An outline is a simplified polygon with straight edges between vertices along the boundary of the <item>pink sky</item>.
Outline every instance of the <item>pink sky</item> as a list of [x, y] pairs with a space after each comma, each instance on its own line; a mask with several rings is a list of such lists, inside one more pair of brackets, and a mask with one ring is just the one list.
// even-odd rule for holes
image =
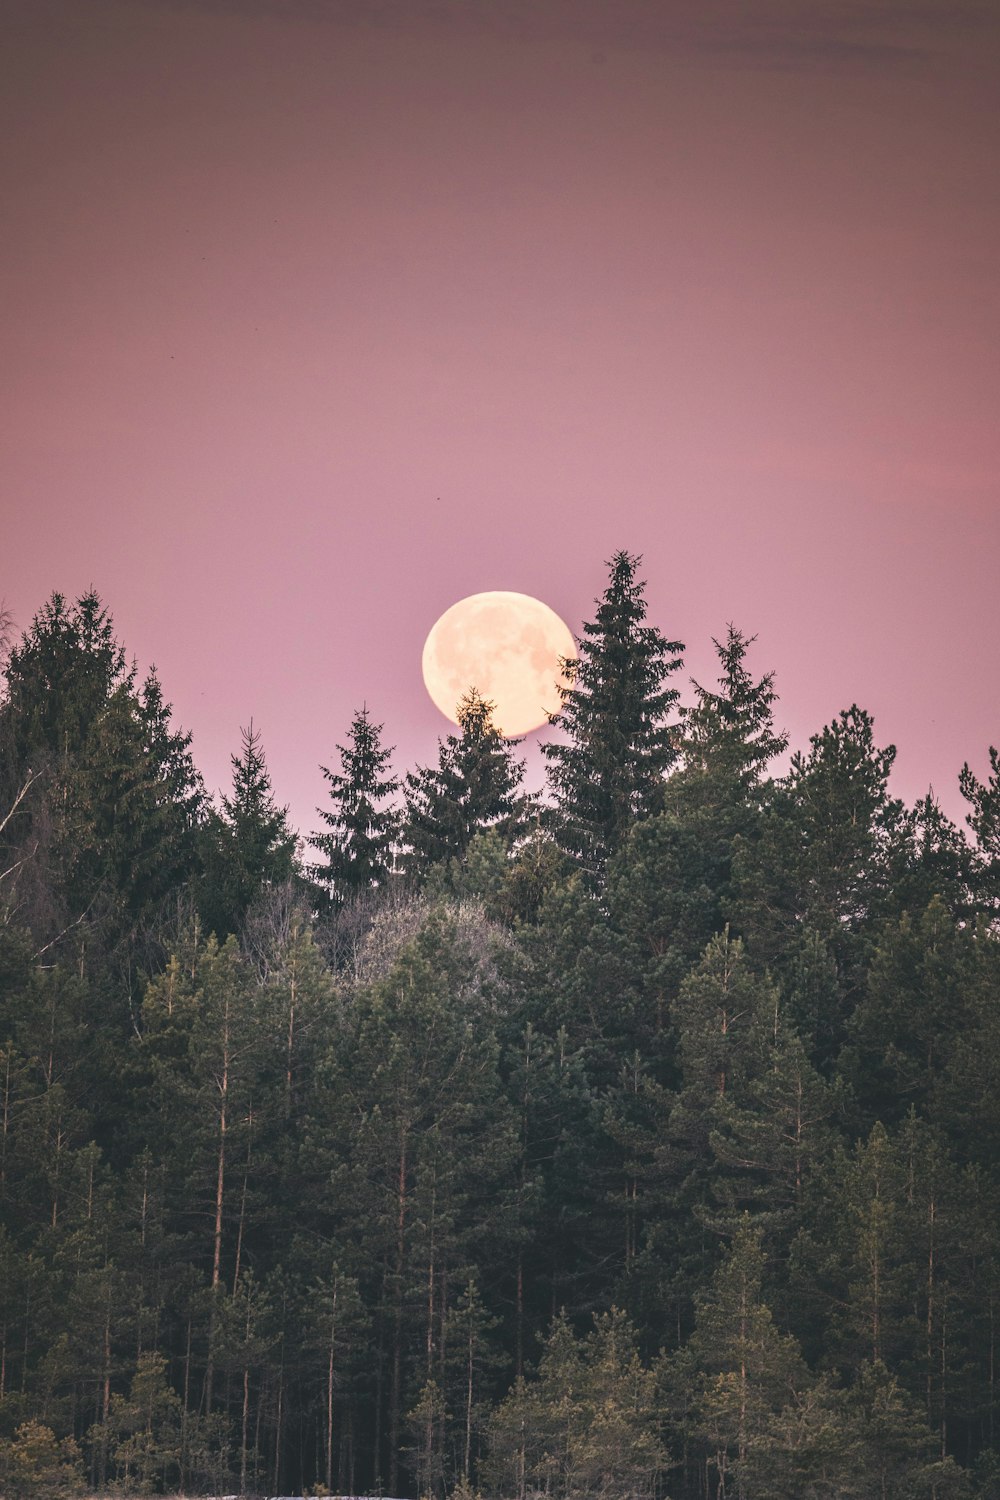
[[956, 770], [1000, 738], [997, 635], [1000, 312], [1000, 12], [994, 4], [690, 0], [127, 0], [5, 0], [2, 108], [5, 326], [0, 592], [23, 628], [50, 593], [98, 588], [141, 667], [154, 660], [211, 787], [228, 786], [228, 758], [251, 715], [261, 730], [277, 793], [305, 832], [353, 710], [366, 700], [404, 766], [431, 759], [446, 725], [420, 683], [420, 651], [429, 626], [457, 597], [494, 588], [537, 594], [579, 631], [617, 547], [643, 553], [652, 620], [687, 643], [690, 672], [707, 679], [727, 620], [758, 636], [755, 667], [776, 669], [782, 719], [797, 744], [856, 699], [899, 750], [896, 791], [912, 800], [931, 784], [957, 816]]

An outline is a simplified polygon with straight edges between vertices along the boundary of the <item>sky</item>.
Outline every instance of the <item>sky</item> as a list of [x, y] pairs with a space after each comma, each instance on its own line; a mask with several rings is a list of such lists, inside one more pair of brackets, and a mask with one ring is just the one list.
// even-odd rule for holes
[[[687, 645], [685, 675], [709, 683], [728, 622], [756, 637], [751, 666], [776, 673], [780, 720], [797, 748], [853, 701], [874, 714], [878, 741], [899, 746], [894, 791], [912, 801], [932, 787], [951, 816], [962, 816], [956, 772], [1000, 740], [997, 586], [1000, 533], [1000, 111], [1000, 7], [986, 0], [167, 0], [0, 0], [0, 260], [4, 308], [0, 464], [0, 596], [23, 629], [52, 592], [99, 591], [142, 671], [154, 662], [211, 789], [226, 788], [242, 725], [259, 727], [277, 796], [307, 833], [355, 709], [366, 703], [403, 768], [433, 761], [448, 724], [422, 688], [419, 656], [430, 625], [459, 597], [496, 588], [539, 596], [579, 635], [618, 548], [641, 554], [650, 621]], [[525, 743], [532, 779], [540, 779], [537, 733]]]

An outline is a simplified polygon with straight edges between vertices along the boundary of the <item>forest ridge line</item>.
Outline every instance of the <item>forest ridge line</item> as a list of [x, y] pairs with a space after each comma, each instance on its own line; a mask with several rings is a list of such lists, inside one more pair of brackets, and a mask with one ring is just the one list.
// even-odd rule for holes
[[774, 774], [787, 737], [776, 727], [774, 675], [753, 676], [740, 630], [716, 643], [719, 679], [680, 707], [681, 646], [649, 624], [637, 557], [618, 552], [563, 691], [544, 800], [523, 791], [524, 766], [473, 689], [433, 763], [395, 776], [381, 726], [364, 707], [352, 719], [305, 853], [274, 795], [259, 733], [248, 725], [227, 794], [213, 806], [154, 672], [140, 681], [97, 594], [51, 599], [6, 655], [0, 747], [0, 1492], [15, 1499], [83, 1491], [391, 1494], [768, 1500], [869, 1494], [990, 1500], [1000, 1492], [995, 1326], [1000, 1286], [1000, 767], [993, 749], [986, 782], [961, 769], [971, 839], [928, 796], [910, 807], [888, 793], [893, 754], [854, 704]]

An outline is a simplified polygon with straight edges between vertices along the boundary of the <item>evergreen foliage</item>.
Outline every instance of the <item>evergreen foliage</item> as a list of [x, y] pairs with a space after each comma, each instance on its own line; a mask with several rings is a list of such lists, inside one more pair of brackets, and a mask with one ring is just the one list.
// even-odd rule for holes
[[279, 808], [275, 801], [260, 734], [251, 723], [241, 730], [242, 752], [231, 756], [233, 776], [232, 795], [221, 797], [222, 814], [213, 813], [206, 827], [204, 862], [207, 876], [202, 890], [201, 907], [206, 927], [222, 936], [240, 930], [253, 903], [267, 890], [290, 880], [295, 872], [296, 838], [287, 821], [287, 808]]
[[190, 735], [175, 730], [154, 669], [140, 686], [114, 631], [111, 615], [91, 590], [72, 605], [55, 593], [7, 655], [5, 695], [0, 705], [0, 865], [9, 878], [0, 893], [16, 906], [37, 936], [61, 954], [97, 964], [116, 949], [134, 947], [140, 928], [156, 921], [163, 901], [197, 872], [199, 830], [205, 807], [204, 788], [190, 753]]
[[506, 742], [493, 722], [493, 704], [472, 688], [463, 697], [456, 709], [461, 735], [449, 735], [439, 745], [439, 759], [436, 767], [419, 767], [405, 776], [406, 808], [402, 831], [404, 870], [422, 878], [435, 866], [446, 867], [449, 861], [463, 861], [475, 836], [494, 831], [508, 849], [529, 829], [532, 802], [521, 790], [525, 766], [513, 756], [513, 742]]
[[1000, 904], [1000, 755], [992, 745], [989, 750], [990, 773], [985, 783], [978, 780], [966, 762], [959, 774], [959, 784], [963, 795], [971, 806], [966, 820], [976, 839], [974, 870], [983, 898], [989, 902], [994, 912]]
[[394, 847], [400, 822], [399, 811], [387, 802], [399, 789], [399, 779], [386, 774], [392, 751], [381, 746], [382, 725], [373, 723], [366, 705], [353, 716], [347, 746], [337, 746], [342, 768], [339, 773], [320, 767], [330, 786], [331, 809], [317, 809], [329, 831], [313, 835], [309, 843], [324, 855], [324, 863], [310, 866], [310, 875], [324, 887], [333, 903], [340, 905], [351, 897], [385, 884], [393, 868]]
[[778, 775], [774, 680], [749, 669], [750, 638], [733, 628], [717, 644], [720, 678], [681, 714], [670, 681], [680, 650], [647, 626], [636, 558], [620, 552], [558, 717], [567, 739], [549, 750], [554, 803], [543, 820], [523, 792], [523, 768], [473, 692], [435, 765], [405, 778], [409, 879], [388, 878], [396, 827], [388, 752], [366, 710], [354, 715], [315, 843], [331, 912], [302, 871], [252, 723], [233, 762], [233, 789], [214, 813], [154, 672], [140, 679], [97, 595], [51, 600], [9, 652], [0, 731], [0, 1489], [4, 1496], [317, 1493], [615, 1500], [996, 1500], [1000, 1470], [1000, 938], [997, 931], [996, 751], [985, 781], [962, 769], [972, 846], [930, 795], [907, 809], [889, 793], [892, 759], [863, 709], [848, 708]]
[[560, 689], [561, 706], [551, 723], [566, 736], [542, 746], [549, 763], [548, 779], [555, 803], [554, 832], [559, 843], [592, 878], [600, 875], [609, 857], [620, 848], [633, 821], [660, 808], [665, 774], [677, 758], [676, 734], [666, 721], [680, 699], [678, 690], [667, 685], [671, 673], [679, 669], [683, 644], [666, 640], [658, 629], [646, 623], [645, 583], [636, 577], [640, 559], [622, 550], [611, 557], [608, 588], [597, 603], [596, 620], [585, 624], [576, 659], [563, 663], [570, 682]]

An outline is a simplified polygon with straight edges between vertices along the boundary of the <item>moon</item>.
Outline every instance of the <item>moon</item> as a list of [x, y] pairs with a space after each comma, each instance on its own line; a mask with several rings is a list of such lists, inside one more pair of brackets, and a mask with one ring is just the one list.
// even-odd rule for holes
[[470, 595], [451, 606], [434, 624], [423, 647], [422, 670], [428, 693], [438, 708], [456, 724], [456, 705], [472, 686], [495, 704], [494, 723], [505, 738], [517, 737], [545, 723], [562, 704], [556, 684], [566, 684], [559, 660], [576, 658], [575, 642], [567, 626], [551, 608], [533, 597], [514, 592], [494, 591]]

